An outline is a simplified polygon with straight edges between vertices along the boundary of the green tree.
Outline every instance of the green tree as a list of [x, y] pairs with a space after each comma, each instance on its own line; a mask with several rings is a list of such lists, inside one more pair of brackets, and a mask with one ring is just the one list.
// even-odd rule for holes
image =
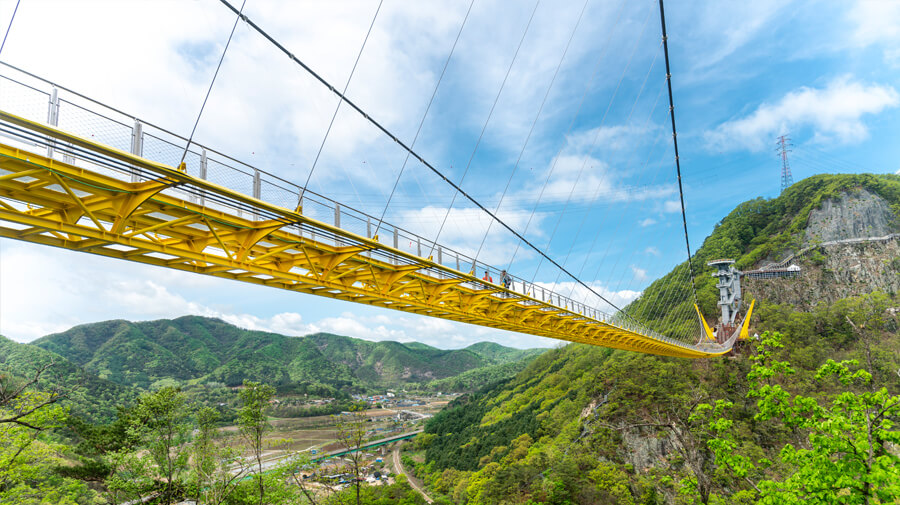
[[275, 394], [275, 388], [268, 385], [245, 380], [239, 395], [243, 405], [239, 412], [238, 421], [241, 435], [247, 443], [251, 450], [256, 464], [254, 479], [257, 483], [260, 505], [264, 504], [265, 494], [265, 479], [263, 474], [262, 457], [264, 446], [264, 435], [270, 428], [265, 411]]
[[885, 387], [878, 389], [868, 387], [873, 377], [854, 360], [836, 362], [830, 359], [818, 369], [815, 378], [821, 382], [836, 381], [840, 388], [828, 401], [820, 403], [816, 398], [791, 394], [780, 385], [782, 378], [795, 373], [789, 362], [775, 359], [775, 350], [783, 346], [780, 333], [767, 333], [763, 335], [748, 378], [750, 385], [748, 397], [755, 398], [758, 411], [754, 416], [757, 421], [777, 420], [802, 434], [804, 439], [801, 448], [789, 443], [780, 450], [777, 463], [783, 466], [783, 478], [767, 478], [762, 470], [774, 463], [763, 458], [754, 458], [742, 453], [732, 431], [734, 423], [724, 415], [732, 406], [731, 402], [719, 401], [714, 405], [703, 405], [698, 411], [712, 416], [707, 428], [716, 436], [707, 443], [719, 462], [753, 489], [760, 504], [875, 504], [896, 503], [900, 498], [900, 457], [890, 447], [900, 443], [900, 432], [895, 428], [900, 412], [900, 396], [891, 395]]
[[228, 499], [245, 473], [245, 468], [242, 460], [234, 449], [217, 444], [216, 429], [220, 416], [216, 410], [210, 407], [204, 407], [198, 411], [196, 416], [198, 431], [192, 445], [192, 457], [191, 462], [193, 478], [194, 493], [200, 502], [207, 505], [218, 505]]
[[348, 451], [346, 457], [349, 462], [349, 471], [354, 477], [353, 485], [355, 489], [356, 504], [360, 505], [361, 501], [360, 489], [362, 480], [361, 471], [363, 456], [361, 449], [366, 440], [366, 418], [363, 407], [354, 406], [349, 413], [337, 417], [337, 429], [338, 441], [344, 450]]
[[151, 498], [156, 487], [156, 482], [147, 459], [139, 456], [136, 452], [126, 449], [122, 449], [106, 454], [110, 466], [111, 472], [105, 481], [107, 492], [108, 501], [114, 505], [122, 503], [132, 502], [143, 503]]
[[155, 470], [164, 484], [162, 498], [167, 503], [171, 503], [182, 490], [182, 475], [186, 469], [189, 456], [188, 446], [190, 426], [185, 398], [179, 389], [172, 387], [163, 387], [158, 392], [142, 395], [135, 410], [131, 430], [143, 440], [155, 465]]
[[39, 392], [30, 389], [40, 380], [42, 374], [54, 365], [50, 363], [39, 368], [29, 380], [20, 380], [5, 373], [0, 373], [0, 503], [33, 504], [56, 503], [66, 505], [90, 501], [94, 494], [83, 483], [64, 477], [55, 470], [62, 461], [61, 455], [66, 448], [45, 435], [48, 430], [62, 426], [67, 416], [66, 410], [55, 403], [62, 397], [58, 392]]

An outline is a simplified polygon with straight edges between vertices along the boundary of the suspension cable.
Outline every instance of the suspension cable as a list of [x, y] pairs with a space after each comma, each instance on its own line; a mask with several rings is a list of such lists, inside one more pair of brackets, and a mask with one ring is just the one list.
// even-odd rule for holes
[[[444, 65], [429, 102], [426, 108], [413, 139], [410, 147], [414, 147], [433, 103], [443, 78], [454, 53], [464, 27], [471, 12], [475, 0], [471, 0], [469, 7], [466, 13]], [[374, 234], [377, 235], [384, 220], [387, 211], [411, 155], [408, 151], [394, 184], [378, 222]]]
[[[597, 186], [597, 191], [582, 219], [578, 229], [562, 264], [567, 265], [569, 260], [586, 222], [594, 207], [597, 201], [604, 181], [609, 180], [606, 170]], [[642, 96], [659, 54], [657, 50], [634, 101], [624, 124], [629, 125], [639, 102]], [[655, 101], [644, 127], [645, 130], [648, 125], [651, 117], [656, 108], [656, 103]], [[558, 283], [562, 274], [559, 271], [553, 285]], [[585, 159], [585, 165], [595, 147], [592, 145], [590, 152]], [[597, 138], [595, 136], [594, 145], [599, 138], [599, 132]], [[600, 221], [606, 217], [606, 210]], [[603, 123], [601, 120], [601, 128]], [[630, 162], [627, 166], [631, 166]]]
[[[595, 66], [594, 71], [581, 96], [578, 107], [570, 122], [564, 137], [564, 141], [557, 152], [540, 192], [524, 228], [523, 235], [527, 233], [535, 215], [538, 207], [556, 167], [556, 162], [564, 149], [569, 136], [581, 111], [588, 93], [592, 88], [597, 75], [600, 69], [600, 65], [604, 59], [615, 29], [618, 25], [620, 19], [627, 1], [623, 0], [622, 2], [612, 29], [610, 30], [600, 55]], [[510, 270], [520, 248], [523, 238], [517, 243], [506, 270]], [[535, 249], [539, 254], [544, 255], [543, 251]], [[573, 276], [575, 280], [579, 279]]]
[[203, 101], [199, 112], [194, 124], [187, 142], [184, 149], [181, 159], [179, 163], [179, 167], [184, 161], [203, 112], [220, 69], [241, 16], [247, 0], [243, 0], [241, 7], [237, 14], [234, 24], [228, 38], [208, 89]]
[[[524, 142], [512, 171], [495, 209], [494, 212], [498, 213], [518, 168], [525, 151], [528, 145], [533, 132], [540, 117], [553, 86], [579, 26], [581, 22], [589, 0], [585, 0], [574, 27], [563, 52], [534, 119]], [[489, 235], [494, 221], [490, 221], [477, 251], [474, 257], [473, 264], [477, 263], [478, 258]]]
[[[544, 252], [479, 202], [473, 197], [452, 181], [439, 170], [368, 114], [296, 56], [251, 20], [236, 9], [226, 0], [219, 1], [234, 12], [251, 27], [297, 64], [300, 66], [333, 93], [339, 97], [374, 126], [408, 152], [445, 182], [506, 229], [522, 242], [534, 250], [552, 264], [557, 267], [564, 270], [567, 275], [615, 309], [622, 311], [619, 307], [612, 303], [591, 287], [573, 275], [560, 264], [548, 256]], [[629, 315], [625, 313], [625, 316], [632, 319]]]
[[691, 285], [695, 304], [699, 304], [697, 297], [691, 253], [684, 201], [684, 196], [678, 148], [673, 97], [671, 79], [670, 63], [668, 51], [666, 25], [665, 21], [663, 0], [659, 0], [660, 16], [663, 44], [666, 68], [666, 78], [668, 89], [669, 106], [671, 120], [673, 141], [678, 185], [687, 254], [687, 258], [691, 279]]
[[[581, 276], [596, 246], [599, 237], [602, 226], [594, 236], [591, 246], [586, 254], [577, 275]], [[645, 122], [645, 128], [649, 126], [657, 106], [662, 93], [663, 88], [661, 85], [658, 93], [650, 112]], [[655, 138], [653, 143], [650, 148], [646, 158], [643, 164], [639, 164], [640, 167], [645, 167], [649, 165], [653, 150], [658, 142], [661, 134], [658, 134]], [[598, 265], [598, 274], [599, 269], [606, 257], [606, 252]], [[595, 197], [594, 202], [598, 199], [600, 195], [599, 190]], [[575, 287], [573, 286], [569, 296], [572, 297]], [[606, 213], [603, 216], [598, 222], [602, 223]], [[590, 211], [590, 210], [585, 214], [585, 220]], [[651, 184], [655, 183], [655, 177]], [[635, 152], [635, 157], [637, 156], [637, 152]], [[596, 279], [597, 274], [594, 275]]]
[[[483, 137], [503, 90], [526, 37], [541, 0], [537, 0], [533, 10], [506, 73], [491, 107], [482, 129], [458, 184], [461, 186], [465, 179], [480, 145]], [[437, 234], [432, 243], [430, 255], [432, 254], [441, 235], [443, 229], [452, 210], [459, 192], [455, 191], [453, 196], [449, 205]]]
[[[596, 128], [597, 132], [587, 153], [570, 192], [563, 210], [559, 214], [557, 221], [547, 243], [546, 249], [549, 253], [550, 248], [573, 196], [578, 187], [578, 184], [591, 157], [602, 132], [603, 126], [621, 87], [621, 85], [630, 68], [650, 18], [649, 10], [644, 22], [640, 34], [636, 40], [634, 47], [623, 69], [622, 74], [610, 99], [605, 112], [601, 119], [598, 127]], [[532, 283], [536, 279], [543, 262], [540, 258], [532, 278]], [[558, 162], [558, 156], [554, 163]]]
[[2, 54], [2, 51], [5, 46], [6, 41], [9, 34], [15, 18], [21, 0], [17, 0], [13, 13], [2, 41], [0, 44], [0, 54]]
[[[334, 123], [343, 101], [339, 99], [322, 141], [317, 152], [313, 163], [305, 183], [302, 187], [299, 197], [298, 205], [302, 205], [302, 200], [315, 170], [323, 149]], [[352, 68], [344, 87], [342, 94], [346, 94], [354, 74], [381, 8], [384, 0], [380, 0], [365, 37]], [[352, 178], [349, 178], [352, 185]], [[356, 192], [355, 185], [354, 192]], [[357, 198], [359, 199], [358, 193]]]

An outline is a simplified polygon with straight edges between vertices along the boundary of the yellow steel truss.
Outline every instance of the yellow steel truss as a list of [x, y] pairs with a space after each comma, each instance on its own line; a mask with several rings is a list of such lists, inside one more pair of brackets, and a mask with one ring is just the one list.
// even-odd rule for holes
[[[288, 210], [193, 177], [182, 171], [0, 111], [0, 120], [154, 174], [154, 178], [144, 182], [129, 182], [126, 175], [110, 175], [0, 143], [0, 236], [25, 241], [369, 305], [545, 337], [652, 354], [691, 358], [723, 355], [728, 349], [709, 345], [699, 347], [644, 335], [483, 281], [470, 275]], [[254, 219], [251, 214], [191, 202], [178, 188], [188, 188], [252, 210], [267, 219]]]

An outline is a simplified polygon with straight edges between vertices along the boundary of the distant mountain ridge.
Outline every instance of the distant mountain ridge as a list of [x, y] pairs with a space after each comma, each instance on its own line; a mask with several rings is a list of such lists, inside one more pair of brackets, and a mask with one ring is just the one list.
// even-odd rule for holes
[[230, 386], [239, 385], [246, 379], [270, 383], [283, 390], [323, 393], [315, 388], [337, 390], [356, 389], [374, 385], [399, 386], [405, 383], [419, 383], [450, 377], [480, 367], [510, 363], [542, 353], [542, 349], [521, 350], [484, 342], [459, 350], [442, 350], [421, 343], [377, 342], [323, 333], [300, 337], [290, 337], [273, 333], [242, 329], [220, 320], [196, 316], [186, 316], [177, 319], [140, 322], [117, 320], [81, 325], [63, 332], [46, 336], [34, 341], [33, 345], [55, 353], [101, 378], [130, 387], [153, 388], [158, 381], [221, 382]]

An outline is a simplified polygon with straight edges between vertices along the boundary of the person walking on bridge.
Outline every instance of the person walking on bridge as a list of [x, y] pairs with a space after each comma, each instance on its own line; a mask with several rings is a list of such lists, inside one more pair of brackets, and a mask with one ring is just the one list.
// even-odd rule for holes
[[511, 277], [506, 270], [502, 270], [500, 278], [500, 285], [506, 289], [511, 289], [512, 281]]
[[[483, 280], [489, 283], [493, 283], [493, 279], [492, 278], [487, 270], [485, 270], [484, 275], [482, 279]], [[483, 284], [483, 289], [489, 289], [489, 287], [487, 284]]]

